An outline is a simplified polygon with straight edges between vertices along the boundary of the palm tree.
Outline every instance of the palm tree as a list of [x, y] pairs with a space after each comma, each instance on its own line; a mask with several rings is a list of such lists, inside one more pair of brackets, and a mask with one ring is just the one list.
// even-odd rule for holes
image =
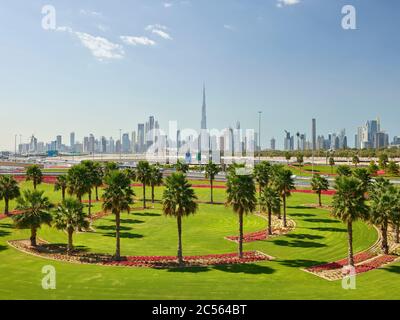
[[280, 210], [281, 201], [279, 192], [275, 189], [272, 187], [266, 187], [263, 191], [263, 192], [259, 200], [262, 210], [267, 211], [268, 213], [268, 222], [267, 233], [268, 235], [272, 235], [273, 231], [272, 230], [272, 213]]
[[394, 209], [392, 213], [391, 221], [395, 235], [395, 241], [398, 245], [400, 242], [400, 190], [397, 190], [396, 194], [394, 195], [396, 200], [396, 203]]
[[329, 188], [329, 183], [327, 179], [321, 175], [315, 174], [312, 179], [311, 182], [311, 186], [312, 190], [318, 194], [318, 203], [321, 208], [322, 204], [321, 195], [323, 191], [327, 191]]
[[197, 198], [194, 191], [183, 173], [173, 173], [172, 175], [166, 178], [165, 189], [163, 195], [163, 211], [166, 216], [176, 217], [178, 230], [178, 249], [177, 256], [179, 264], [183, 265], [182, 238], [182, 217], [197, 213], [198, 206], [196, 202]]
[[95, 189], [95, 193], [96, 201], [99, 201], [99, 197], [98, 188], [102, 186], [103, 182], [104, 172], [102, 165], [98, 162], [94, 162], [93, 169], [93, 182]]
[[152, 202], [153, 206], [154, 206], [155, 199], [155, 195], [154, 190], [155, 190], [155, 186], [161, 186], [163, 182], [163, 175], [161, 170], [159, 166], [157, 165], [152, 165], [150, 168], [150, 181]]
[[65, 195], [68, 184], [68, 180], [66, 175], [62, 175], [57, 177], [56, 182], [54, 186], [54, 190], [57, 191], [61, 190], [62, 196], [62, 201], [66, 200], [65, 199]]
[[368, 190], [371, 183], [371, 175], [367, 168], [356, 168], [352, 173], [353, 176], [358, 179], [362, 182], [362, 186], [366, 193], [367, 189]]
[[333, 174], [333, 168], [335, 165], [335, 160], [332, 156], [330, 157], [329, 158], [329, 164], [331, 168], [331, 174]]
[[299, 154], [296, 156], [296, 160], [298, 165], [300, 169], [301, 172], [302, 170], [302, 168], [304, 164], [304, 158], [303, 154]]
[[31, 234], [30, 238], [31, 246], [36, 247], [37, 245], [37, 230], [44, 224], [50, 225], [52, 221], [52, 216], [50, 211], [53, 206], [50, 202], [48, 197], [44, 196], [44, 191], [35, 191], [25, 190], [22, 195], [17, 200], [17, 205], [16, 209], [22, 211], [22, 214], [11, 216], [14, 221], [16, 228], [23, 229], [31, 229]]
[[18, 183], [15, 179], [11, 176], [0, 175], [0, 200], [4, 200], [5, 201], [4, 214], [7, 215], [9, 214], [9, 201], [14, 199], [20, 196], [20, 191]]
[[118, 165], [114, 162], [106, 162], [103, 167], [103, 174], [104, 172], [103, 176], [107, 175], [110, 171], [118, 170]]
[[86, 230], [89, 228], [90, 224], [86, 214], [83, 211], [83, 205], [77, 199], [73, 198], [68, 198], [63, 200], [61, 204], [57, 208], [54, 218], [55, 227], [60, 230], [64, 230], [68, 233], [68, 238], [67, 253], [70, 254], [73, 249], [73, 234], [75, 230]]
[[227, 205], [232, 206], [234, 212], [238, 214], [239, 220], [239, 245], [238, 250], [239, 254], [239, 258], [243, 258], [243, 218], [244, 214], [248, 214], [253, 212], [256, 208], [257, 201], [256, 196], [256, 189], [254, 181], [253, 176], [249, 175], [238, 175], [234, 172], [230, 172], [228, 175], [227, 186]]
[[271, 173], [271, 165], [268, 161], [263, 161], [255, 165], [254, 170], [254, 176], [258, 184], [259, 188], [259, 197], [261, 197], [262, 192], [265, 187], [267, 186], [270, 181]]
[[370, 193], [371, 206], [370, 207], [370, 221], [376, 226], [380, 227], [382, 236], [382, 242], [381, 246], [382, 250], [385, 254], [389, 254], [388, 237], [387, 233], [388, 231], [388, 226], [395, 213], [397, 210], [398, 199], [397, 198], [398, 194], [396, 189], [388, 180], [387, 183], [377, 183], [373, 184], [371, 188], [373, 192]]
[[360, 160], [358, 156], [356, 155], [354, 155], [352, 159], [352, 163], [355, 165], [356, 169], [357, 167], [360, 162]]
[[346, 165], [342, 165], [338, 166], [337, 170], [337, 174], [340, 176], [350, 176], [352, 173], [352, 171], [350, 167]]
[[130, 186], [131, 182], [130, 178], [122, 171], [111, 171], [105, 176], [104, 181], [106, 185], [104, 192], [103, 210], [107, 212], [111, 211], [115, 215], [116, 229], [116, 244], [115, 259], [119, 261], [121, 257], [120, 246], [120, 225], [121, 221], [120, 216], [121, 212], [125, 211], [130, 212], [130, 205], [132, 205], [134, 201], [133, 199], [134, 193]]
[[176, 171], [179, 172], [186, 174], [187, 173], [189, 169], [189, 165], [188, 164], [183, 162], [179, 160], [178, 160], [175, 166]]
[[43, 176], [42, 171], [38, 165], [31, 165], [33, 166], [29, 166], [26, 171], [26, 181], [32, 181], [33, 183], [34, 189], [36, 190], [38, 184], [41, 184]]
[[82, 202], [82, 198], [84, 194], [89, 193], [91, 186], [91, 181], [89, 172], [87, 167], [82, 164], [79, 164], [74, 166], [68, 171], [67, 178], [68, 183], [67, 190], [70, 195], [75, 195], [81, 203]]
[[283, 209], [283, 223], [284, 227], [287, 227], [286, 209], [287, 209], [286, 203], [287, 197], [291, 196], [291, 190], [295, 190], [293, 175], [291, 171], [287, 169], [281, 168], [280, 168], [276, 170], [275, 171], [273, 180], [273, 184], [280, 194], [282, 199]]
[[291, 160], [291, 156], [290, 152], [286, 152], [285, 154], [285, 158], [287, 162], [287, 165], [289, 165], [289, 161]]
[[210, 201], [212, 205], [214, 203], [213, 198], [213, 183], [215, 179], [215, 176], [220, 172], [221, 168], [216, 164], [215, 164], [210, 160], [208, 164], [206, 165], [205, 166], [205, 175], [206, 179], [209, 179], [210, 185]]
[[353, 222], [359, 219], [363, 219], [366, 220], [368, 216], [368, 209], [365, 203], [364, 192], [363, 188], [359, 179], [352, 177], [340, 176], [336, 178], [335, 183], [336, 194], [334, 195], [332, 204], [333, 208], [332, 212], [333, 216], [341, 220], [345, 223], [347, 223], [348, 241], [348, 263], [350, 266], [354, 266], [353, 250], [353, 231], [352, 226]]
[[143, 207], [145, 210], [146, 206], [146, 187], [150, 182], [151, 172], [150, 165], [148, 161], [139, 161], [139, 162], [136, 169], [136, 179], [142, 184], [143, 188]]
[[96, 190], [96, 196], [98, 200], [98, 198], [97, 187], [101, 185], [102, 183], [102, 173], [99, 171], [101, 170], [99, 166], [94, 162], [90, 160], [86, 160], [81, 162], [82, 165], [87, 168], [87, 172], [88, 200], [88, 212], [89, 216], [91, 215], [92, 199], [92, 190], [95, 186]]

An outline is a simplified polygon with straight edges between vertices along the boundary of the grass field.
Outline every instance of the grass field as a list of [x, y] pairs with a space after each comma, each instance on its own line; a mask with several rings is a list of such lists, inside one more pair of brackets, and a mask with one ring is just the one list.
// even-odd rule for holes
[[[11, 219], [0, 220], [0, 299], [7, 299], [385, 299], [398, 299], [400, 295], [400, 263], [357, 276], [357, 290], [343, 290], [340, 282], [330, 282], [304, 272], [300, 268], [345, 257], [347, 252], [346, 242], [347, 236], [345, 225], [329, 216], [327, 211], [303, 206], [317, 201], [315, 195], [295, 194], [289, 200], [289, 216], [296, 221], [296, 229], [290, 234], [268, 240], [244, 244], [245, 250], [259, 250], [277, 258], [273, 261], [242, 265], [161, 270], [140, 268], [111, 267], [73, 264], [43, 259], [22, 253], [8, 246], [6, 240], [29, 238], [28, 230], [14, 230]], [[122, 255], [176, 255], [177, 240], [176, 220], [162, 216], [159, 203], [154, 208], [122, 215]], [[224, 240], [224, 236], [237, 234], [237, 219], [230, 209], [222, 205], [201, 204], [198, 214], [183, 220], [183, 249], [185, 255], [236, 252], [236, 243]], [[95, 232], [75, 235], [75, 244], [94, 252], [113, 253], [115, 244], [113, 216], [108, 216], [94, 223]], [[354, 227], [354, 248], [356, 252], [368, 248], [378, 239], [375, 229], [359, 221]], [[51, 264], [57, 269], [57, 290], [43, 290], [41, 286], [42, 267]], [[66, 243], [66, 233], [44, 226], [39, 232], [39, 237], [54, 243]], [[262, 218], [254, 215], [245, 218], [245, 232], [263, 229], [266, 223]], [[40, 185], [40, 189], [45, 190], [53, 202], [60, 201], [60, 194], [53, 192], [51, 185]], [[196, 189], [199, 199], [209, 201], [209, 189]], [[225, 190], [217, 188], [214, 192], [216, 201], [225, 201]], [[142, 189], [135, 187], [136, 194], [140, 201]], [[160, 199], [162, 188], [156, 188], [156, 198]], [[100, 204], [95, 204], [93, 212], [101, 211]], [[23, 183], [22, 188], [31, 188], [30, 183]], [[324, 202], [330, 201], [329, 197], [323, 197]], [[142, 206], [139, 200], [134, 207]]]

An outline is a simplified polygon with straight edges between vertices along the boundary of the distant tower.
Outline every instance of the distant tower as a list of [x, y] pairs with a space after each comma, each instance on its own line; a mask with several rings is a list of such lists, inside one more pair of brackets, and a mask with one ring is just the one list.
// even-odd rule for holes
[[314, 117], [312, 120], [312, 149], [314, 152], [317, 148], [317, 143], [316, 126], [316, 120]]
[[203, 98], [202, 111], [201, 128], [202, 129], [207, 129], [206, 112], [206, 98], [205, 85], [203, 85]]

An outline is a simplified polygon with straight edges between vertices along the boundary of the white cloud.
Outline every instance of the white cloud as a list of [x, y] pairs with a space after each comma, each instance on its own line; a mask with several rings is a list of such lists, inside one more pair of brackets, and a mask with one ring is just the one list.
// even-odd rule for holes
[[171, 3], [166, 3], [168, 2], [164, 3], [163, 5], [165, 8], [169, 8], [173, 6], [173, 4]]
[[142, 36], [143, 37], [125, 36], [120, 36], [120, 39], [125, 43], [129, 45], [137, 45], [152, 46], [156, 45], [156, 42], [146, 37]]
[[173, 40], [169, 33], [165, 32], [169, 29], [166, 26], [158, 24], [154, 24], [156, 25], [148, 25], [145, 29], [145, 30], [150, 31], [155, 34], [167, 40]]
[[226, 30], [233, 31], [235, 30], [235, 27], [231, 25], [226, 24], [223, 26]]
[[277, 5], [277, 7], [281, 8], [281, 7], [285, 6], [289, 6], [299, 4], [300, 2], [300, 0], [278, 0]]
[[92, 54], [97, 60], [102, 61], [109, 59], [121, 59], [124, 57], [125, 53], [122, 46], [118, 44], [112, 42], [103, 37], [95, 36], [91, 35], [87, 33], [74, 31], [71, 27], [57, 27], [57, 31], [63, 32], [67, 32], [79, 39], [81, 43], [85, 48], [89, 49]]
[[94, 11], [90, 11], [82, 9], [80, 11], [81, 16], [82, 15], [96, 17], [101, 17], [103, 16], [102, 13]]
[[98, 24], [97, 27], [100, 31], [105, 32], [109, 30], [109, 27], [101, 24]]

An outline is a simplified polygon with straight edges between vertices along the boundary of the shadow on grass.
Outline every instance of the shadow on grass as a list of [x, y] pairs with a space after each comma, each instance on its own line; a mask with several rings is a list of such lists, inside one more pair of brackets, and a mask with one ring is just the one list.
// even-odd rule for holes
[[177, 267], [175, 268], [171, 268], [167, 270], [168, 272], [177, 273], [198, 273], [210, 271], [212, 270], [208, 267]]
[[318, 235], [300, 234], [288, 234], [285, 236], [291, 238], [296, 239], [300, 239], [315, 240], [319, 240], [324, 238], [326, 237]]
[[400, 274], [400, 266], [396, 265], [390, 265], [392, 266], [388, 266], [382, 269], [383, 270], [393, 273]]
[[[97, 226], [96, 229], [101, 230], [107, 231], [114, 230], [115, 230], [115, 226], [114, 225], [110, 225], [108, 226]], [[128, 231], [133, 229], [130, 227], [124, 226], [120, 226], [120, 230], [123, 231]]]
[[281, 240], [274, 240], [273, 243], [280, 246], [294, 247], [309, 248], [319, 248], [326, 247], [326, 244], [324, 244], [316, 242], [306, 241], [296, 240], [289, 242], [291, 241]]
[[347, 232], [346, 229], [331, 227], [313, 227], [308, 229], [319, 231], [336, 232]]
[[279, 261], [280, 264], [286, 266], [296, 268], [305, 268], [317, 265], [321, 265], [325, 263], [327, 263], [326, 262], [310, 260], [300, 259], [295, 259], [291, 260], [283, 260]]
[[[120, 238], [133, 239], [143, 238], [144, 236], [140, 234], [136, 234], [125, 232], [120, 232]], [[113, 232], [111, 233], [102, 234], [104, 235], [102, 236], [111, 237], [115, 238], [115, 232]]]
[[0, 230], [0, 237], [2, 237], [7, 236], [11, 234], [11, 232], [3, 230]]
[[139, 224], [144, 223], [144, 221], [135, 219], [121, 219], [120, 222], [125, 224]]
[[308, 209], [306, 210], [311, 209], [317, 209], [314, 207], [310, 207], [302, 205], [297, 205], [295, 206], [287, 206], [287, 208], [294, 209]]
[[289, 214], [289, 216], [298, 217], [309, 217], [316, 216], [316, 214], [304, 213], [292, 213], [294, 214]]
[[340, 221], [331, 219], [305, 219], [303, 220], [307, 222], [318, 223], [340, 223]]
[[0, 245], [0, 251], [3, 251], [8, 249], [8, 247], [4, 245]]
[[213, 269], [225, 272], [234, 273], [255, 274], [271, 274], [275, 272], [275, 270], [274, 269], [267, 266], [263, 266], [255, 264], [240, 264], [236, 265], [228, 265], [214, 266]]
[[10, 229], [13, 228], [13, 225], [9, 223], [2, 223], [4, 224], [0, 224], [0, 228], [6, 228]]
[[161, 216], [161, 214], [155, 213], [140, 212], [136, 212], [132, 215], [139, 216], [148, 217], [152, 217]]

